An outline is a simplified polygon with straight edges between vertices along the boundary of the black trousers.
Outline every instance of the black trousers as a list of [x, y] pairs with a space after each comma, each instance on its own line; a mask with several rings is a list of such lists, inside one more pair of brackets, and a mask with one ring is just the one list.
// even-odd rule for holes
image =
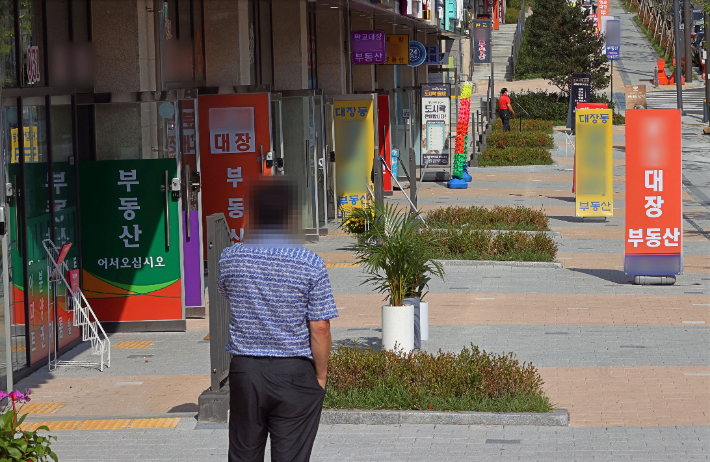
[[503, 122], [503, 131], [509, 131], [510, 129], [510, 110], [500, 110], [500, 116]]
[[289, 358], [234, 356], [231, 361], [229, 379], [230, 391], [229, 462], [263, 461], [268, 433], [271, 439], [271, 461], [276, 462], [297, 462], [309, 460], [319, 424], [321, 411], [325, 392], [317, 380], [313, 363], [308, 358]]

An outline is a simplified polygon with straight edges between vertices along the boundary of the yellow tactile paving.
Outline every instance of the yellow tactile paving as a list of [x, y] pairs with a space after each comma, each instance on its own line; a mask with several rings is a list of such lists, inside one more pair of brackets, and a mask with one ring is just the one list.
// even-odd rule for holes
[[176, 427], [180, 419], [178, 418], [150, 418], [146, 419], [134, 419], [128, 426], [128, 428], [172, 428]]
[[327, 267], [331, 268], [336, 267], [357, 267], [361, 266], [357, 263], [327, 263], [326, 266]]
[[107, 430], [124, 429], [128, 426], [131, 421], [130, 419], [112, 419], [108, 420], [87, 420], [82, 422], [78, 429], [79, 430]]
[[24, 424], [21, 426], [21, 430], [26, 431], [34, 431], [38, 428], [42, 426], [47, 426], [51, 431], [70, 430], [76, 430], [83, 421], [73, 420], [71, 421], [53, 421], [33, 422]]
[[119, 349], [145, 349], [151, 346], [156, 342], [153, 341], [121, 341], [112, 348]]
[[21, 409], [21, 413], [45, 414], [49, 414], [54, 413], [60, 408], [66, 404], [65, 402], [55, 403], [37, 403], [33, 402], [24, 405]]
[[99, 420], [88, 420], [50, 421], [32, 422], [23, 424], [20, 429], [24, 431], [33, 431], [42, 426], [47, 426], [49, 431], [68, 430], [106, 430], [125, 429], [168, 428], [175, 428], [180, 420], [180, 418], [148, 418], [144, 419], [121, 419]]

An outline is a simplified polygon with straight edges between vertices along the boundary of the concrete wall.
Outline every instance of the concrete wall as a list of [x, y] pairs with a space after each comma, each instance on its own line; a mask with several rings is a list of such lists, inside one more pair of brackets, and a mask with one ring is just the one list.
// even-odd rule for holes
[[342, 9], [317, 9], [316, 15], [317, 69], [319, 86], [323, 89], [325, 94], [333, 95], [346, 94], [346, 86], [347, 67], [349, 58], [345, 44], [348, 39]]
[[273, 51], [274, 71], [274, 87], [278, 90], [296, 90], [308, 88], [307, 22], [306, 0], [274, 0], [272, 10]]
[[206, 77], [207, 86], [249, 85], [251, 65], [250, 58], [248, 0], [204, 0], [204, 34]]

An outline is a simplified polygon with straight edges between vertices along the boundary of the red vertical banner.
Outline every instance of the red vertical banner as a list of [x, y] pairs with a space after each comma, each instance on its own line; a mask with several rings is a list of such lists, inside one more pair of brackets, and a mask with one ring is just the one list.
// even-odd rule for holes
[[634, 109], [626, 111], [626, 172], [625, 273], [629, 275], [646, 275], [657, 276], [681, 274], [683, 270], [682, 253], [683, 247], [682, 222], [681, 115], [677, 109]]
[[493, 15], [493, 29], [495, 30], [499, 30], [500, 18], [500, 13], [499, 15], [500, 7], [500, 0], [494, 0]]
[[200, 95], [198, 109], [201, 160], [203, 225], [206, 230], [206, 217], [215, 213], [224, 213], [228, 223], [233, 242], [239, 242], [243, 239], [248, 200], [249, 183], [262, 175], [262, 164], [259, 160], [260, 153], [266, 154], [271, 148], [270, 125], [270, 95], [266, 93], [233, 95]]
[[[391, 150], [390, 127], [389, 102], [389, 95], [378, 95], [378, 126], [380, 143], [379, 144], [380, 156], [384, 157], [388, 166], [391, 166]], [[390, 173], [385, 169], [383, 172], [383, 187], [384, 191], [392, 191], [392, 178]]]

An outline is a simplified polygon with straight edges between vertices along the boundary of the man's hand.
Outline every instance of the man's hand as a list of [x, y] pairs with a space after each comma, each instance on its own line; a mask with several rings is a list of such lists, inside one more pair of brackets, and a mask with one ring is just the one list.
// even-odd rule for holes
[[317, 379], [321, 387], [325, 390], [327, 379], [327, 365], [332, 345], [332, 341], [330, 329], [330, 320], [325, 320], [321, 321], [309, 321], [310, 337], [311, 350], [314, 362]]

